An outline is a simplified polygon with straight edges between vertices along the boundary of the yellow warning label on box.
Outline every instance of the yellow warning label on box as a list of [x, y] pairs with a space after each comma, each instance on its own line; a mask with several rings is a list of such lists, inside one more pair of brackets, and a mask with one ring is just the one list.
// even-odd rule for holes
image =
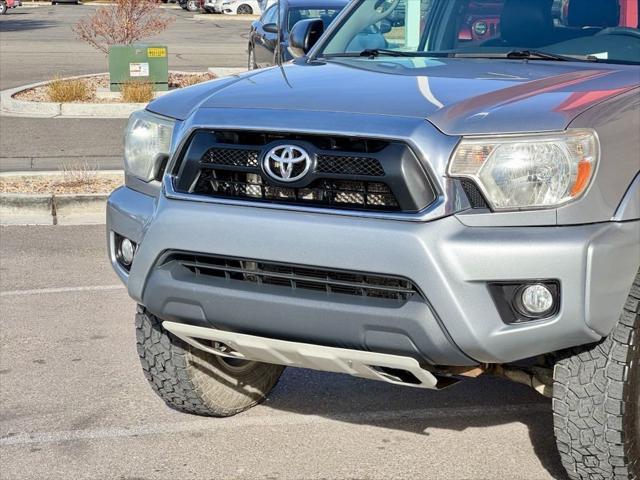
[[155, 57], [156, 58], [163, 58], [167, 56], [167, 49], [163, 47], [153, 47], [147, 49], [147, 56], [151, 58]]

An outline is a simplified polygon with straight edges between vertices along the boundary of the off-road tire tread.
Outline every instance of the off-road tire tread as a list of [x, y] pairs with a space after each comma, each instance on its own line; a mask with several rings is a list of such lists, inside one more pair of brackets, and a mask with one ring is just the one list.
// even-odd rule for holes
[[638, 272], [617, 325], [609, 336], [595, 345], [570, 350], [559, 355], [554, 368], [553, 407], [554, 431], [561, 460], [570, 478], [575, 480], [624, 479], [640, 480], [640, 432], [634, 431], [639, 424], [633, 420], [638, 407], [640, 388], [637, 384], [640, 359], [640, 272]]
[[256, 362], [251, 370], [238, 375], [222, 370], [216, 356], [194, 348], [162, 327], [162, 321], [139, 306], [135, 318], [137, 351], [139, 356], [143, 372], [155, 392], [169, 407], [185, 413], [207, 416], [224, 417], [234, 415], [248, 409], [265, 400], [268, 393], [276, 384], [285, 367]]

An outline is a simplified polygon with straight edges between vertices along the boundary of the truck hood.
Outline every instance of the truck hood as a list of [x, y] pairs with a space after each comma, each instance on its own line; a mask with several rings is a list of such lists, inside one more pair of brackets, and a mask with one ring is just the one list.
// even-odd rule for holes
[[157, 113], [184, 120], [197, 109], [252, 109], [273, 110], [275, 115], [283, 115], [287, 111], [330, 112], [355, 113], [364, 115], [409, 117], [426, 119], [446, 134], [454, 135], [562, 130], [579, 114], [594, 105], [611, 97], [640, 86], [640, 71], [638, 67], [589, 63], [477, 59], [446, 59], [384, 58], [374, 59], [345, 58], [328, 62], [305, 63], [299, 62], [206, 83], [161, 97], [149, 105], [148, 109]]

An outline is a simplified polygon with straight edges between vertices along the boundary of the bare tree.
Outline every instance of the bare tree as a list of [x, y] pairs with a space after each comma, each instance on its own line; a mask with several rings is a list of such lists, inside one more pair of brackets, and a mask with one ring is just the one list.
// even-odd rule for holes
[[158, 8], [158, 0], [115, 0], [115, 4], [111, 6], [98, 8], [93, 14], [82, 19], [72, 27], [79, 39], [88, 43], [93, 47], [106, 54], [110, 45], [121, 44], [130, 44], [145, 38], [158, 34], [167, 28], [174, 19], [160, 12]]

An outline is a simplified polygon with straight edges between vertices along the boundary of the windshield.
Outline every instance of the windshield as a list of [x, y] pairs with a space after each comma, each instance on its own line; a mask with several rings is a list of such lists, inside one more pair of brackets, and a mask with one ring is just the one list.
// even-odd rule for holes
[[639, 0], [360, 0], [319, 49], [314, 57], [367, 56], [433, 56], [507, 58], [553, 60], [577, 60], [616, 63], [640, 63]]
[[340, 8], [312, 8], [290, 7], [288, 12], [287, 25], [288, 31], [291, 31], [292, 27], [300, 20], [313, 19], [318, 18], [323, 20], [324, 26], [326, 29], [339, 12]]

